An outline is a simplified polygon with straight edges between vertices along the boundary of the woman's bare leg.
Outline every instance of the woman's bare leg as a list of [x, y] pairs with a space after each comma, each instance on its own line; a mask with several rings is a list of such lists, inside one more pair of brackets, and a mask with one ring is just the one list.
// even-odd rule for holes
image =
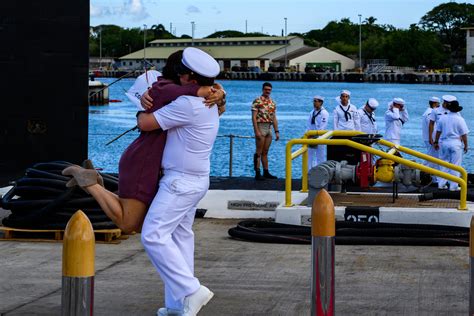
[[126, 199], [120, 198], [115, 194], [107, 190], [98, 184], [94, 184], [85, 188], [95, 199], [109, 218], [125, 233], [140, 232], [147, 210], [147, 206], [141, 201], [134, 199]]

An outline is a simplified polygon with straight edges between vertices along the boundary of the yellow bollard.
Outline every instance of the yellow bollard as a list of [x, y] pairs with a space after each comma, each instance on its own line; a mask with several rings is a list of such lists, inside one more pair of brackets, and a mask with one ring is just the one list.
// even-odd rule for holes
[[62, 272], [62, 316], [73, 315], [75, 316], [93, 315], [94, 282], [95, 268], [95, 238], [92, 225], [88, 218], [80, 209], [71, 218], [68, 223], [64, 234], [63, 245]]
[[312, 214], [311, 218], [312, 226], [311, 230], [312, 234], [312, 294], [311, 315], [334, 315], [335, 307], [334, 287], [335, 281], [335, 212], [333, 200], [326, 190], [322, 189], [317, 195], [312, 204]]

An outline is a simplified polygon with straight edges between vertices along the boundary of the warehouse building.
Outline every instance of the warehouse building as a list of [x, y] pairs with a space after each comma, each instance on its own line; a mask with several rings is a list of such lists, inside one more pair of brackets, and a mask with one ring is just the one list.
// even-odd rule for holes
[[120, 58], [120, 68], [128, 70], [143, 68], [143, 60], [159, 69], [163, 68], [169, 55], [176, 51], [191, 46], [199, 48], [207, 52], [217, 60], [222, 71], [238, 70], [245, 71], [266, 71], [271, 67], [283, 67], [285, 63], [294, 69], [299, 67], [302, 72], [308, 63], [339, 63], [338, 69], [344, 70], [352, 67], [349, 58], [331, 51], [325, 48], [315, 48], [304, 45], [304, 40], [296, 35], [286, 37], [250, 37], [228, 38], [182, 39], [161, 39], [150, 42], [148, 47], [124, 56]]

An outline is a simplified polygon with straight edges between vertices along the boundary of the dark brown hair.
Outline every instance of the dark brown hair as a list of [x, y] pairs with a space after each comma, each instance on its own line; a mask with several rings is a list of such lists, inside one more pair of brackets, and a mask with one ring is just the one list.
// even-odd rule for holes
[[211, 78], [205, 77], [194, 72], [192, 72], [189, 77], [190, 80], [196, 80], [198, 85], [201, 86], [212, 86], [214, 83], [214, 78]]
[[183, 54], [183, 50], [179, 50], [171, 54], [168, 58], [165, 65], [162, 70], [162, 75], [165, 79], [172, 80], [175, 84], [180, 84], [179, 76], [175, 69], [176, 69], [177, 66], [181, 64], [181, 62]]

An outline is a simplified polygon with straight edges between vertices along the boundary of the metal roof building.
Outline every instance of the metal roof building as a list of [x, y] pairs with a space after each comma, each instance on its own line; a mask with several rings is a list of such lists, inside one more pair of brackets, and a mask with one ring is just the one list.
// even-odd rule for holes
[[219, 63], [222, 70], [229, 70], [235, 67], [243, 68], [256, 67], [266, 71], [275, 58], [292, 52], [304, 47], [304, 42], [302, 38], [295, 36], [289, 36], [287, 37], [251, 37], [229, 38], [184, 39], [177, 39], [155, 40], [149, 43], [149, 46], [143, 49], [124, 56], [120, 58], [122, 68], [135, 69], [141, 67], [144, 59], [153, 64], [157, 69], [161, 69], [164, 65], [169, 55], [178, 50], [191, 46], [196, 47], [205, 51], [215, 58]]
[[[337, 71], [335, 72], [346, 71], [355, 68], [355, 61], [350, 58], [324, 47], [317, 48], [313, 47], [304, 47], [290, 53], [286, 57], [288, 65], [297, 71], [304, 71], [308, 68], [319, 72], [326, 71]], [[283, 62], [286, 56], [282, 55], [274, 59], [275, 62]]]

